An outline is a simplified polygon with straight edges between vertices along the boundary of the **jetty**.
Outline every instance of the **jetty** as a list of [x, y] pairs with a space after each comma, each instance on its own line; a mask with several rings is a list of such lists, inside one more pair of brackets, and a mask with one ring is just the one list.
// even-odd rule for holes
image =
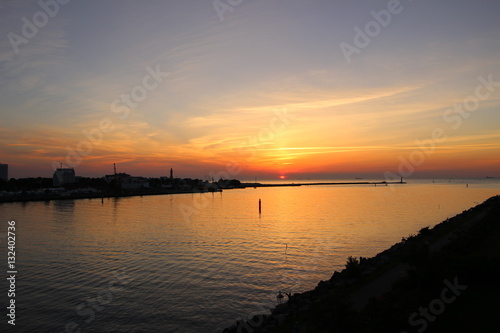
[[379, 185], [383, 186], [392, 185], [407, 184], [402, 180], [397, 182], [393, 181], [379, 181], [371, 182], [367, 181], [363, 182], [322, 182], [300, 183], [270, 183], [266, 184], [262, 183], [241, 183], [241, 188], [252, 187], [286, 187], [309, 186], [333, 185]]

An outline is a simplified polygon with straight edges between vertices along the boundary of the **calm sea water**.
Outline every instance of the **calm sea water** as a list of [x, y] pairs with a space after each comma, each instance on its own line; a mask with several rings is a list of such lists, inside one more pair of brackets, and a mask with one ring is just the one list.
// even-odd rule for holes
[[[285, 187], [232, 190], [211, 194], [187, 194], [105, 199], [103, 204], [100, 199], [0, 204], [0, 225], [2, 268], [6, 272], [6, 233], [8, 220], [16, 220], [16, 257], [18, 271], [16, 285], [16, 332], [201, 332], [218, 332], [238, 319], [260, 313], [275, 303], [278, 290], [300, 292], [314, 288], [320, 280], [329, 279], [335, 270], [342, 268], [348, 256], [372, 256], [425, 226], [432, 226], [495, 195], [500, 194], [500, 181], [490, 180], [412, 181], [407, 185], [385, 186], [327, 186]], [[2, 280], [0, 298], [5, 314], [7, 283]], [[2, 314], [2, 332], [8, 331], [6, 315]], [[262, 199], [262, 215], [258, 211], [258, 199]]]

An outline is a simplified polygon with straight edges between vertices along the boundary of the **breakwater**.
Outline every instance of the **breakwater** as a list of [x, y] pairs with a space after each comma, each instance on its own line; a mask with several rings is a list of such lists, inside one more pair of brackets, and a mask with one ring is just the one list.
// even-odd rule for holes
[[378, 185], [385, 186], [390, 185], [405, 184], [407, 183], [403, 181], [395, 182], [379, 181], [381, 182], [322, 182], [300, 183], [279, 183], [275, 184], [273, 183], [269, 184], [257, 183], [241, 183], [241, 188], [252, 187], [286, 187], [309, 186], [333, 185], [372, 185], [376, 186]]

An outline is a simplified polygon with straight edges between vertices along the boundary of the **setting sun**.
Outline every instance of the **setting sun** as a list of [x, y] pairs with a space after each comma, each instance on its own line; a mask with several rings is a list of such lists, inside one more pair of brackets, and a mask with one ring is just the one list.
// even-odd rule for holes
[[286, 176], [282, 175], [278, 178], [282, 179], [286, 179]]

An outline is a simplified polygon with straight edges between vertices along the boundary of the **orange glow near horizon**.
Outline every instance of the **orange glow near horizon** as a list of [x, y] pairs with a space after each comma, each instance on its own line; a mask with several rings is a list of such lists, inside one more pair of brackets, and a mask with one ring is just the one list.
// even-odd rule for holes
[[[349, 174], [376, 173], [382, 175], [387, 171], [397, 173], [399, 167], [403, 164], [404, 171], [408, 171], [410, 165], [416, 173], [421, 172], [428, 174], [444, 174], [448, 172], [455, 177], [459, 174], [468, 175], [471, 171], [478, 172], [478, 176], [488, 176], [499, 177], [498, 170], [500, 152], [498, 148], [490, 147], [479, 149], [478, 145], [470, 147], [465, 145], [451, 146], [451, 139], [448, 145], [437, 146], [432, 153], [425, 155], [421, 165], [411, 165], [410, 158], [418, 161], [419, 150], [411, 145], [399, 147], [365, 146], [347, 147], [298, 147], [294, 148], [274, 147], [270, 144], [250, 148], [244, 151], [234, 152], [225, 147], [218, 150], [197, 149], [183, 146], [169, 147], [169, 153], [158, 153], [160, 144], [144, 145], [142, 149], [132, 142], [127, 141], [127, 149], [117, 149], [110, 155], [108, 145], [95, 146], [91, 155], [82, 157], [81, 163], [75, 166], [76, 174], [83, 176], [97, 176], [112, 173], [112, 167], [115, 162], [120, 172], [125, 172], [133, 175], [156, 176], [168, 176], [169, 169], [173, 166], [176, 176], [202, 178], [211, 172], [226, 172], [230, 170], [238, 170], [230, 173], [229, 177], [236, 179], [253, 175], [277, 175], [281, 179], [286, 179], [287, 175], [336, 174]], [[37, 171], [28, 176], [41, 176], [50, 177], [52, 173], [51, 166], [52, 161], [64, 163], [66, 156], [55, 156], [47, 158], [47, 154], [32, 153], [24, 159], [22, 155], [16, 155], [18, 162], [2, 161], [8, 163], [11, 177], [18, 178], [14, 170], [21, 171], [23, 166]], [[231, 163], [232, 167], [227, 166]]]
[[[110, 15], [97, 16], [90, 20], [82, 20], [78, 10], [70, 11], [28, 45], [0, 45], [2, 72], [0, 79], [0, 163], [9, 165], [9, 178], [50, 177], [57, 166], [72, 167], [80, 177], [98, 177], [112, 173], [114, 163], [120, 172], [147, 177], [168, 176], [172, 167], [177, 177], [210, 178], [210, 174], [237, 179], [260, 177], [278, 180], [282, 174], [288, 179], [350, 175], [354, 177], [382, 176], [387, 172], [406, 174], [424, 178], [435, 175], [450, 175], [463, 177], [500, 176], [500, 88], [499, 25], [495, 14], [500, 9], [500, 2], [490, 1], [482, 7], [465, 2], [440, 4], [439, 11], [429, 0], [417, 11], [404, 11], [409, 19], [398, 25], [402, 33], [388, 29], [361, 54], [345, 54], [341, 43], [352, 44], [357, 37], [352, 26], [365, 23], [372, 6], [369, 2], [345, 1], [341, 11], [330, 1], [317, 1], [314, 6], [292, 6], [283, 11], [278, 1], [261, 1], [238, 13], [228, 14], [228, 22], [221, 25], [212, 6], [195, 6], [189, 1], [164, 1], [153, 7], [128, 5]], [[25, 1], [20, 5], [9, 5], [2, 12], [3, 31], [19, 31], [19, 18], [40, 10], [36, 2]], [[461, 19], [437, 15], [451, 6], [458, 17], [472, 20], [465, 30]], [[426, 22], [430, 28], [415, 30], [412, 22], [428, 11]], [[117, 27], [95, 38], [95, 28], [101, 25]], [[88, 3], [95, 11], [101, 6]], [[164, 31], [182, 31], [173, 35]], [[245, 20], [235, 19], [243, 13]], [[470, 18], [471, 8], [477, 14]]]
[[[333, 174], [356, 175], [367, 173], [383, 175], [387, 171], [396, 173], [402, 164], [407, 172], [409, 160], [416, 160], [412, 167], [416, 173], [462, 175], [497, 176], [500, 163], [500, 133], [481, 133], [457, 132], [441, 123], [446, 140], [429, 144], [434, 124], [426, 124], [420, 127], [401, 128], [397, 125], [389, 131], [385, 131], [386, 122], [397, 116], [391, 106], [377, 104], [370, 114], [358, 99], [348, 100], [340, 98], [340, 102], [323, 103], [325, 96], [312, 96], [309, 103], [305, 95], [303, 103], [242, 108], [238, 106], [213, 112], [202, 117], [189, 117], [175, 124], [187, 138], [175, 134], [171, 129], [162, 131], [151, 123], [131, 120], [129, 124], [114, 119], [115, 130], [103, 134], [102, 140], [90, 145], [90, 139], [82, 134], [82, 130], [95, 128], [99, 120], [91, 119], [77, 130], [57, 132], [57, 127], [30, 130], [28, 136], [22, 131], [7, 129], [5, 135], [13, 140], [5, 145], [4, 159], [0, 162], [10, 164], [10, 177], [29, 176], [51, 176], [53, 163], [74, 167], [77, 175], [94, 176], [111, 174], [114, 162], [121, 172], [147, 176], [166, 176], [172, 166], [177, 176], [205, 178], [209, 173], [230, 172], [229, 177], [234, 178], [262, 175], [284, 179], [291, 175]], [[416, 105], [398, 118], [402, 121], [424, 111], [430, 105]], [[380, 92], [362, 100], [363, 103], [372, 103], [378, 99], [397, 98], [387, 92]], [[303, 110], [315, 109], [318, 114], [314, 117]], [[436, 104], [435, 109], [452, 102]], [[60, 137], [66, 138], [62, 147]], [[28, 176], [28, 169], [35, 170]], [[281, 96], [286, 100], [292, 97]], [[77, 163], [70, 165], [68, 161]]]

